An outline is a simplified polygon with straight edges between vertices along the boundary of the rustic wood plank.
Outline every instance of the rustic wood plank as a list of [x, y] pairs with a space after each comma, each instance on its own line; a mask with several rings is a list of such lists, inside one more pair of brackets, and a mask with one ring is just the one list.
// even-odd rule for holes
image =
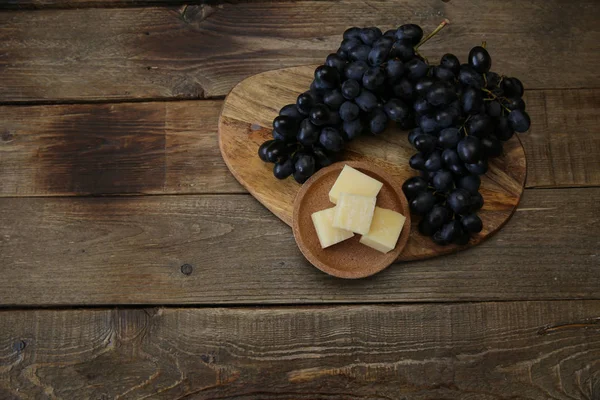
[[591, 186], [600, 184], [600, 90], [554, 90], [552, 91], [535, 91], [526, 93], [527, 110], [533, 122], [529, 132], [520, 136], [526, 153], [528, 170], [527, 187]]
[[[423, 52], [433, 60], [450, 50], [465, 58], [471, 47], [485, 39], [494, 58], [494, 70], [520, 77], [527, 88], [599, 88], [600, 78], [595, 67], [600, 64], [600, 31], [597, 23], [600, 13], [595, 0], [565, 2], [561, 0], [444, 2], [439, 0], [381, 2], [333, 1], [264, 2], [176, 7], [127, 8], [21, 11], [0, 13], [0, 101], [21, 102], [91, 101], [113, 99], [134, 99], [199, 98], [225, 95], [242, 78], [270, 69], [323, 62], [325, 56], [337, 48], [343, 31], [351, 25], [391, 27], [407, 22], [420, 23], [429, 31], [445, 18], [451, 19], [451, 25], [440, 35], [423, 46]], [[586, 61], [573, 66], [574, 59]]]
[[[127, 194], [240, 193], [245, 192], [227, 170], [218, 149], [217, 123], [222, 101], [166, 102], [37, 106], [0, 106], [0, 196], [53, 196], [99, 194]], [[528, 167], [527, 187], [600, 186], [600, 116], [597, 111], [600, 107], [600, 89], [530, 91], [525, 95], [533, 122], [530, 132], [520, 136], [526, 150]]]
[[422, 400], [427, 399], [598, 399], [600, 395], [600, 301], [562, 301], [558, 302], [514, 302], [437, 305], [354, 306], [250, 309], [206, 309], [42, 310], [0, 312], [0, 396], [4, 399], [48, 398], [75, 399], [142, 399], [309, 399], [313, 400], [384, 399]]
[[0, 107], [0, 195], [11, 196], [91, 194], [130, 194], [238, 192], [244, 191], [227, 170], [218, 149], [217, 124], [222, 101], [203, 101], [199, 102], [170, 102], [23, 107]]
[[327, 276], [307, 263], [297, 248], [291, 230], [248, 195], [194, 196], [148, 196], [101, 198], [0, 198], [0, 304], [22, 306], [128, 304], [200, 304], [362, 302], [494, 300], [598, 299], [600, 294], [599, 254], [600, 220], [600, 188], [570, 189], [527, 190], [516, 214], [499, 233], [473, 249], [449, 256], [418, 262], [396, 264], [371, 279], [348, 281]]
[[206, 1], [202, 0], [113, 0], [3, 0], [0, 4], [0, 10], [5, 9], [11, 10], [16, 9], [32, 9], [55, 8], [77, 8], [100, 7], [130, 7], [153, 6], [167, 6], [191, 4], [216, 3], [211, 0]]

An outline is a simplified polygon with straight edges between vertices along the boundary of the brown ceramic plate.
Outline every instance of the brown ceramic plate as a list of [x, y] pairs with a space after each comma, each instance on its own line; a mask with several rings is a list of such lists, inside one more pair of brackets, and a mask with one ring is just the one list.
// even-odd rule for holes
[[[303, 184], [295, 199], [293, 213], [293, 232], [299, 248], [309, 262], [324, 272], [337, 277], [351, 279], [363, 278], [378, 273], [393, 263], [398, 257], [408, 240], [411, 228], [410, 212], [406, 199], [401, 190], [401, 184], [397, 182], [385, 171], [368, 163], [347, 161], [336, 163], [319, 171]], [[325, 249], [321, 248], [311, 217], [312, 213], [335, 206], [329, 200], [328, 193], [345, 165], [349, 165], [383, 183], [383, 187], [377, 197], [377, 206], [399, 212], [407, 218], [395, 249], [385, 254], [359, 243], [361, 236], [357, 234], [352, 238]]]

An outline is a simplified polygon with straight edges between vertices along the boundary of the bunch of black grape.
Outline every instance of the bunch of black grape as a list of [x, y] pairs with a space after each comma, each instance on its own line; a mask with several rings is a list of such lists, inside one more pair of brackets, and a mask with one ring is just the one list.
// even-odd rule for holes
[[404, 129], [414, 128], [414, 114], [411, 103], [415, 92], [415, 81], [428, 74], [428, 66], [421, 57], [416, 54], [415, 47], [423, 37], [423, 30], [418, 25], [408, 24], [384, 33], [377, 27], [361, 28], [354, 27], [345, 31], [341, 45], [337, 52], [329, 55], [324, 64], [315, 70], [314, 79], [308, 91], [298, 96], [296, 103], [284, 106], [273, 122], [273, 139], [261, 144], [258, 153], [263, 161], [275, 163], [273, 171], [276, 178], [284, 179], [292, 175], [298, 183], [303, 183], [320, 168], [330, 165], [348, 142], [365, 133], [376, 135], [384, 131], [391, 120]]
[[515, 132], [524, 132], [529, 129], [530, 121], [522, 98], [523, 86], [517, 78], [504, 77], [490, 71], [491, 58], [485, 47], [477, 46], [470, 51], [467, 64], [461, 64], [456, 56], [449, 54], [443, 56], [439, 65], [430, 67], [426, 75], [415, 84], [423, 88], [413, 102], [418, 127], [409, 132], [409, 141], [418, 151], [410, 160], [410, 167], [421, 172], [419, 176], [411, 178], [404, 183], [403, 188], [413, 213], [422, 216], [418, 229], [423, 235], [432, 236], [435, 243], [442, 245], [453, 243], [461, 245], [468, 243], [472, 234], [480, 232], [484, 226], [477, 213], [485, 201], [479, 192], [480, 176], [488, 172], [488, 160], [503, 154], [503, 142], [509, 140]]

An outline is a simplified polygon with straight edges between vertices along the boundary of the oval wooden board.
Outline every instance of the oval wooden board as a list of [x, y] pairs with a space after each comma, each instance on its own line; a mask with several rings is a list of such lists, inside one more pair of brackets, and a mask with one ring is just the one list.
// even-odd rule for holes
[[[294, 199], [301, 187], [292, 177], [279, 182], [272, 174], [272, 164], [263, 163], [258, 157], [257, 150], [261, 143], [271, 138], [272, 122], [281, 107], [294, 102], [299, 94], [307, 90], [313, 78], [314, 65], [269, 71], [247, 78], [234, 87], [225, 100], [219, 122], [219, 144], [222, 155], [229, 169], [239, 182], [260, 202], [291, 227]], [[484, 224], [484, 230], [473, 238], [467, 246], [436, 246], [431, 239], [418, 234], [418, 218], [413, 218], [412, 229], [409, 241], [397, 260], [406, 261], [429, 258], [458, 251], [475, 245], [501, 228], [513, 214], [523, 193], [526, 175], [526, 162], [524, 150], [516, 135], [504, 145], [505, 154], [491, 162], [489, 172], [483, 177], [481, 190], [485, 203], [480, 215]], [[370, 162], [387, 170], [401, 185], [408, 178], [416, 174], [408, 165], [408, 160], [416, 152], [407, 141], [407, 132], [391, 127], [381, 135], [373, 136], [366, 135], [350, 142], [340, 160], [352, 160]]]

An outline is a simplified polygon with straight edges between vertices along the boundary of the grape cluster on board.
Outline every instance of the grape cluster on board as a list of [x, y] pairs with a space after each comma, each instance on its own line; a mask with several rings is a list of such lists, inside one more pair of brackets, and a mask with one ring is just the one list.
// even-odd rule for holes
[[316, 69], [310, 89], [298, 96], [296, 103], [284, 106], [273, 122], [273, 139], [263, 143], [257, 152], [263, 161], [274, 163], [273, 173], [278, 180], [291, 176], [302, 184], [319, 169], [330, 165], [342, 151], [346, 143], [363, 134], [381, 134], [392, 120], [402, 129], [409, 130], [408, 140], [418, 152], [410, 158], [410, 166], [421, 174], [407, 180], [402, 186], [412, 212], [420, 216], [419, 230], [438, 244], [466, 244], [472, 235], [484, 229], [477, 212], [485, 203], [479, 191], [480, 177], [488, 171], [488, 160], [503, 154], [503, 142], [509, 140], [515, 133], [529, 130], [530, 121], [523, 99], [523, 84], [516, 78], [506, 77], [490, 71], [492, 61], [484, 45], [472, 48], [464, 65], [454, 54], [445, 54], [438, 65], [430, 65], [416, 49], [444, 25], [425, 38], [419, 25], [407, 24], [384, 33], [377, 27], [347, 29], [338, 50], [327, 57], [325, 64]]

